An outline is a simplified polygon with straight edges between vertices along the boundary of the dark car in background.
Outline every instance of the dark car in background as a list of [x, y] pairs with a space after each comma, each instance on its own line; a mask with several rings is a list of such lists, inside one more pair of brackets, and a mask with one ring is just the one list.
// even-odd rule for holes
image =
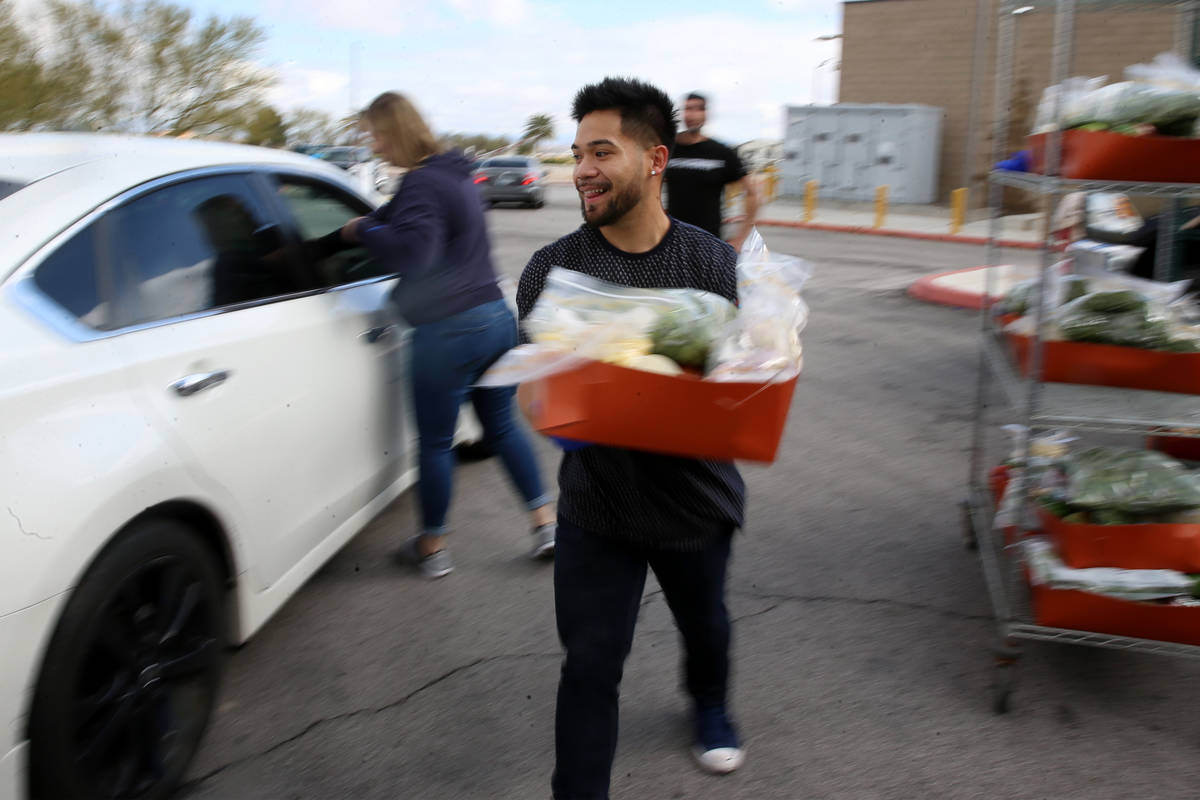
[[505, 156], [483, 159], [476, 167], [473, 180], [479, 189], [484, 200], [490, 205], [505, 202], [520, 203], [533, 208], [540, 208], [544, 205], [545, 191], [545, 179], [548, 172], [536, 158], [524, 156]]

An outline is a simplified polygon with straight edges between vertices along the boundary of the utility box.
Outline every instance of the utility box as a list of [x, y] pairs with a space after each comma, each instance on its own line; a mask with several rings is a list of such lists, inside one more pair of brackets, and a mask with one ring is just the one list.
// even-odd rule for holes
[[789, 196], [803, 196], [808, 180], [818, 181], [820, 197], [851, 202], [873, 200], [878, 186], [889, 185], [889, 200], [894, 203], [930, 204], [937, 200], [943, 110], [932, 106], [879, 104], [838, 104], [829, 106], [786, 106], [782, 161], [780, 168], [780, 193]]

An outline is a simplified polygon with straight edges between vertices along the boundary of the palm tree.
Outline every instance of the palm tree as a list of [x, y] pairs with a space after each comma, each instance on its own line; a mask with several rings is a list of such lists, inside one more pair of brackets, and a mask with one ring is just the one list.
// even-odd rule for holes
[[541, 140], [553, 138], [554, 132], [553, 116], [546, 114], [534, 114], [529, 117], [522, 136], [522, 144], [528, 148], [530, 152], [534, 151]]

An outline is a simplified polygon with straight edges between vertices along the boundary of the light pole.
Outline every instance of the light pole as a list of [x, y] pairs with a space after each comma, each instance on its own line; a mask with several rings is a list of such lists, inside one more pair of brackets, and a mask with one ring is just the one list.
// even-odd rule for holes
[[[839, 57], [838, 55], [833, 55], [821, 61], [813, 68], [812, 91], [812, 104], [817, 105], [818, 85], [818, 80], [821, 68], [828, 64], [834, 63], [833, 70], [837, 70]], [[842, 33], [817, 36], [813, 41], [816, 42], [828, 42], [841, 40], [845, 37]], [[831, 97], [830, 103], [832, 104], [836, 98]]]

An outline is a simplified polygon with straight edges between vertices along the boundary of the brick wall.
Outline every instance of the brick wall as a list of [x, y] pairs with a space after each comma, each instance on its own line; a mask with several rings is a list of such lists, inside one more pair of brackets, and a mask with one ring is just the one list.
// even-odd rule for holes
[[[996, 20], [1000, 0], [986, 0], [986, 45], [981, 51], [979, 82], [973, 83], [978, 0], [875, 0], [844, 4], [843, 34], [839, 101], [846, 103], [919, 103], [943, 108], [943, 143], [940, 170], [940, 199], [946, 200], [953, 188], [969, 185], [973, 207], [985, 204], [984, 176], [992, 163]], [[1071, 75], [1109, 75], [1112, 80], [1120, 80], [1127, 65], [1144, 62], [1175, 46], [1177, 11], [1167, 8], [1125, 8], [1077, 12]], [[1054, 15], [1043, 1], [1038, 10], [1016, 18], [1011, 117], [1013, 121], [1007, 151], [1021, 149], [1043, 90], [1051, 81]], [[967, 166], [968, 119], [973, 91], [976, 95], [975, 159]]]

